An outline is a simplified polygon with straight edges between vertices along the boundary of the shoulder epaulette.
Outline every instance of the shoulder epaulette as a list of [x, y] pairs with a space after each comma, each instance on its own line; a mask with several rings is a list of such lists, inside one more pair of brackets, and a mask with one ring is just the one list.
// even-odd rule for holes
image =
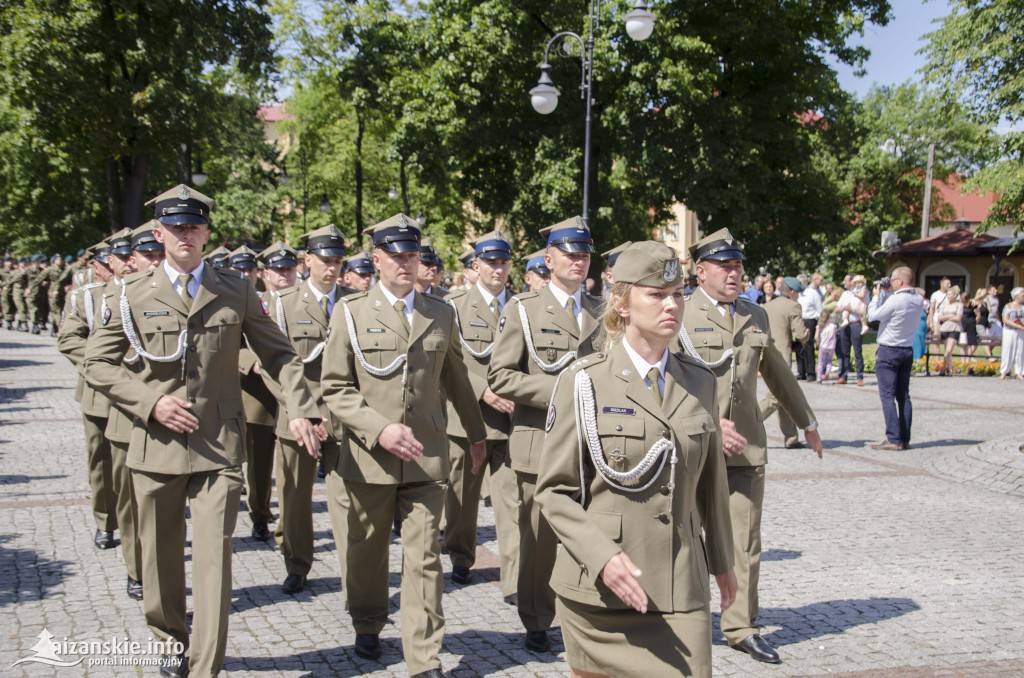
[[521, 301], [537, 297], [539, 293], [534, 291], [524, 291], [512, 297], [512, 300]]
[[299, 290], [299, 286], [293, 286], [288, 288], [287, 288], [278, 292], [278, 297], [282, 297], [281, 298], [295, 294]]
[[568, 370], [569, 370], [574, 372], [584, 367], [601, 363], [608, 359], [608, 354], [603, 352], [598, 352], [576, 360], [568, 366]]
[[[121, 281], [125, 284], [131, 284], [139, 280], [142, 280], [153, 276], [155, 272], [155, 269], [151, 269], [144, 271], [140, 271], [134, 272], [124, 277]], [[88, 288], [89, 284], [83, 287]]]
[[436, 295], [432, 293], [420, 293], [422, 297], [426, 298], [431, 299], [436, 302], [445, 303], [444, 297]]
[[760, 307], [761, 305], [754, 301], [753, 301], [746, 297], [741, 295], [737, 297], [737, 301], [742, 301], [752, 305]]
[[466, 296], [470, 291], [464, 288], [460, 288], [458, 289], [449, 291], [449, 294], [444, 298], [447, 300], [454, 300]]
[[89, 290], [104, 286], [107, 284], [104, 282], [93, 282], [95, 283], [90, 283], [83, 286], [79, 289], [85, 290]]
[[342, 297], [345, 301], [351, 301], [364, 298], [368, 295], [368, 291], [361, 291], [353, 294]]
[[685, 365], [690, 365], [701, 368], [711, 374], [713, 374], [710, 368], [703, 362], [699, 361], [682, 351], [679, 351], [672, 354], [675, 358]]

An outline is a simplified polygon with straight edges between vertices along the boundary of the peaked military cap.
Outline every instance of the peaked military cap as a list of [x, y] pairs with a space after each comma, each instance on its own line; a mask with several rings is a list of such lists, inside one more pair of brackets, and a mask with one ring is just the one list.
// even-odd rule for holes
[[147, 202], [146, 207], [154, 207], [154, 216], [160, 223], [168, 225], [203, 224], [209, 224], [209, 217], [214, 205], [214, 201], [198, 191], [183, 184], [179, 185], [161, 194]]
[[243, 245], [230, 253], [228, 260], [228, 266], [237, 269], [253, 269], [257, 267], [257, 253], [247, 246]]
[[226, 268], [228, 265], [228, 259], [232, 253], [223, 246], [219, 246], [205, 255], [204, 260], [216, 269]]
[[737, 259], [742, 261], [746, 259], [742, 252], [743, 247], [731, 234], [727, 228], [723, 228], [703, 238], [689, 248], [690, 257], [695, 262], [707, 259], [711, 259], [720, 261]]
[[266, 268], [293, 268], [297, 266], [298, 260], [298, 256], [295, 250], [279, 240], [258, 254], [257, 258]]
[[102, 241], [87, 248], [86, 252], [90, 257], [93, 260], [105, 265], [108, 262], [110, 253], [110, 246], [106, 241]]
[[343, 268], [343, 272], [353, 271], [361, 275], [370, 274], [374, 274], [374, 265], [371, 257], [364, 252], [360, 252], [347, 258], [344, 263]]
[[512, 258], [512, 245], [503, 233], [498, 230], [494, 230], [479, 237], [474, 243], [474, 251], [477, 258], [486, 259], [501, 259], [508, 260]]
[[160, 224], [154, 219], [143, 224], [131, 231], [131, 246], [133, 250], [146, 251], [165, 251], [164, 245], [157, 240], [153, 232], [154, 227]]
[[419, 229], [416, 225], [416, 220], [403, 214], [397, 214], [388, 219], [364, 230], [362, 234], [371, 237], [375, 248], [381, 248], [391, 253], [418, 252], [421, 234]]
[[299, 239], [308, 253], [324, 257], [344, 257], [346, 253], [343, 233], [333, 224], [324, 227], [302, 235]]
[[475, 248], [470, 244], [463, 253], [459, 257], [459, 259], [462, 263], [465, 269], [471, 268], [473, 262], [476, 258], [476, 253]]
[[110, 247], [110, 253], [119, 256], [126, 256], [132, 254], [131, 239], [132, 230], [128, 228], [124, 228], [106, 239], [106, 241]]
[[443, 267], [443, 260], [437, 253], [432, 244], [432, 239], [429, 237], [422, 237], [420, 241], [420, 261], [429, 265]]
[[576, 216], [540, 230], [541, 235], [545, 235], [547, 247], [555, 247], [567, 253], [595, 253], [594, 242], [589, 229], [581, 217]]
[[606, 258], [609, 267], [614, 267], [619, 256], [623, 251], [634, 243], [631, 241], [627, 241], [612, 249], [602, 253], [602, 257]]
[[630, 283], [646, 287], [667, 288], [683, 283], [681, 268], [677, 253], [670, 247], [661, 242], [651, 241], [643, 241], [632, 244], [620, 253], [614, 271], [616, 283]]
[[550, 270], [547, 266], [545, 257], [546, 251], [542, 249], [523, 258], [526, 263], [526, 272], [533, 271], [545, 277], [549, 277], [551, 274]]

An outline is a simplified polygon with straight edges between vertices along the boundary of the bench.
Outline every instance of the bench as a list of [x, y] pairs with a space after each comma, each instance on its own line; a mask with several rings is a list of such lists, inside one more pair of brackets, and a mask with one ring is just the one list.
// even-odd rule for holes
[[[942, 358], [945, 354], [945, 343], [942, 339], [940, 334], [929, 332], [926, 337], [925, 358], [925, 375], [930, 377], [930, 365], [932, 357]], [[977, 350], [986, 347], [997, 347], [1001, 346], [1001, 337], [980, 336], [978, 345], [973, 355], [966, 355], [966, 346], [958, 343], [954, 348], [953, 356], [963, 359], [973, 361], [980, 358], [989, 358], [985, 354], [979, 355]], [[936, 354], [931, 354], [932, 346], [940, 346], [941, 350]]]

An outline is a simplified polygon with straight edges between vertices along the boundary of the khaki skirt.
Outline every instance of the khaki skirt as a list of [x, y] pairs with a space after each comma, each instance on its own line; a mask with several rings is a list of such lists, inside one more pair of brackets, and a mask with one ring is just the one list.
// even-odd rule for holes
[[640, 614], [632, 610], [610, 610], [559, 597], [557, 601], [557, 609], [569, 666], [578, 671], [594, 672], [617, 678], [632, 676], [677, 678], [681, 676], [703, 678], [711, 677], [711, 619], [710, 606], [686, 612]]

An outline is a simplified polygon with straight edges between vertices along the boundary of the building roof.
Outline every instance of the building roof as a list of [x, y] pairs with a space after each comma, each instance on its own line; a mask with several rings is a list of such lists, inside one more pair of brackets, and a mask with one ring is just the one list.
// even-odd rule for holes
[[[999, 194], [990, 192], [982, 194], [975, 190], [966, 194], [962, 193], [964, 180], [956, 174], [952, 174], [945, 180], [934, 180], [933, 184], [934, 188], [944, 202], [953, 207], [956, 215], [956, 219], [974, 224], [980, 223], [986, 219], [991, 208], [998, 198]], [[933, 221], [937, 217], [934, 213], [936, 206], [942, 203], [933, 204]]]
[[284, 104], [275, 104], [260, 107], [258, 113], [260, 119], [266, 122], [275, 122], [294, 119], [294, 117], [284, 111]]
[[888, 256], [974, 256], [991, 254], [980, 247], [997, 239], [992, 236], [985, 234], [976, 235], [973, 231], [962, 229], [948, 231], [940, 234], [908, 242], [887, 250], [879, 250], [875, 255]]

